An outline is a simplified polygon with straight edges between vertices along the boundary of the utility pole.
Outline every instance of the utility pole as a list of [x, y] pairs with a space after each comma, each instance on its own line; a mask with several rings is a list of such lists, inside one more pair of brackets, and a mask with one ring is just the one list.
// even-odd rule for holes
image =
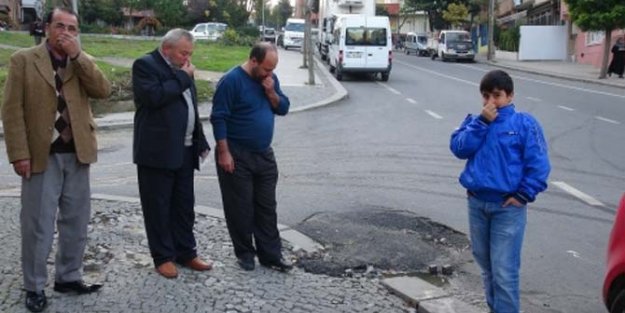
[[261, 0], [262, 9], [262, 29], [261, 38], [264, 38], [265, 34], [265, 1], [263, 0]]
[[487, 56], [487, 60], [492, 61], [494, 58], [494, 14], [495, 0], [489, 0], [488, 17], [488, 43]]

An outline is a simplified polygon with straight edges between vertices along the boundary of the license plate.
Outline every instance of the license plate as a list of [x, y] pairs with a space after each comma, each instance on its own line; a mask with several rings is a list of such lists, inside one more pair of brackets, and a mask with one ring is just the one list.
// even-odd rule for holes
[[347, 58], [361, 58], [362, 56], [362, 52], [356, 51], [348, 51], [347, 54]]

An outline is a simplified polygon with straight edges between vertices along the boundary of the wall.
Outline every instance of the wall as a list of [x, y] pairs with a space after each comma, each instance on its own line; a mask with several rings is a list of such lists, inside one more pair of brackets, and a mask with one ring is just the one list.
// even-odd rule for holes
[[[602, 64], [603, 52], [604, 40], [595, 43], [587, 44], [587, 36], [590, 34], [587, 32], [580, 32], [577, 36], [575, 43], [575, 62], [583, 64], [588, 64], [592, 65], [597, 68], [600, 68]], [[625, 30], [617, 30], [612, 33], [611, 47], [619, 36], [625, 36]], [[610, 52], [608, 63], [611, 60], [612, 56]]]
[[521, 36], [518, 56], [520, 61], [527, 60], [567, 60], [567, 31], [566, 26], [520, 26]]

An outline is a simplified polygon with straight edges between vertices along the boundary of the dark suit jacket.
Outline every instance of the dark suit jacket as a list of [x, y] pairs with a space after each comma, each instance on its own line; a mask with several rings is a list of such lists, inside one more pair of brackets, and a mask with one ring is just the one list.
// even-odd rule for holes
[[137, 165], [157, 168], [174, 169], [181, 167], [183, 162], [184, 141], [188, 117], [188, 107], [182, 92], [191, 87], [195, 117], [195, 124], [193, 136], [193, 147], [196, 158], [194, 158], [194, 168], [199, 169], [199, 156], [201, 152], [210, 149], [198, 117], [197, 98], [194, 80], [187, 75], [184, 71], [171, 68], [157, 50], [156, 50], [134, 61], [132, 69], [132, 79], [135, 105], [136, 109], [134, 120], [133, 160]]

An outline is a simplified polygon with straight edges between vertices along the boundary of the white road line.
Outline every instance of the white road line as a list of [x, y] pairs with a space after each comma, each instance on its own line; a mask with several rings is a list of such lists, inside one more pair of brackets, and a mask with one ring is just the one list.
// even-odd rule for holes
[[575, 111], [575, 109], [571, 108], [566, 106], [558, 105], [558, 107], [564, 110], [569, 111]]
[[388, 85], [388, 84], [381, 83], [379, 82], [375, 82], [378, 84], [382, 86], [391, 92], [395, 94], [399, 95], [402, 93], [397, 90], [389, 86]]
[[552, 181], [551, 183], [555, 185], [564, 191], [585, 202], [590, 205], [595, 206], [605, 206], [603, 203], [575, 188], [562, 181]]
[[621, 124], [620, 122], [603, 117], [599, 116], [595, 116], [595, 119], [603, 121], [614, 124]]
[[[575, 87], [557, 83], [549, 82], [545, 81], [522, 76], [515, 75], [511, 75], [512, 78], [522, 80], [554, 86], [569, 89], [602, 95], [620, 98], [625, 98], [625, 95], [622, 95], [605, 92], [584, 88], [579, 87]], [[482, 72], [486, 72], [491, 71], [486, 69], [482, 69], [475, 66], [466, 65], [458, 64], [458, 65], [474, 69]], [[394, 60], [394, 62], [400, 62], [398, 61]], [[540, 75], [539, 73], [535, 75]]]
[[537, 102], [541, 102], [542, 100], [538, 98], [532, 97], [527, 97], [525, 98], [531, 101]]
[[442, 119], [443, 117], [434, 112], [429, 110], [425, 110], [426, 113], [431, 116], [435, 118], [436, 119]]
[[458, 78], [452, 76], [439, 73], [439, 72], [427, 69], [408, 63], [396, 60], [394, 60], [395, 63], [399, 63], [405, 66], [414, 68], [415, 69], [422, 71], [427, 72], [431, 74], [460, 82], [471, 85], [472, 86], [479, 86], [479, 84], [474, 82]]
[[407, 101], [413, 104], [417, 104], [419, 103], [415, 100], [411, 98], [406, 98], [406, 102]]

